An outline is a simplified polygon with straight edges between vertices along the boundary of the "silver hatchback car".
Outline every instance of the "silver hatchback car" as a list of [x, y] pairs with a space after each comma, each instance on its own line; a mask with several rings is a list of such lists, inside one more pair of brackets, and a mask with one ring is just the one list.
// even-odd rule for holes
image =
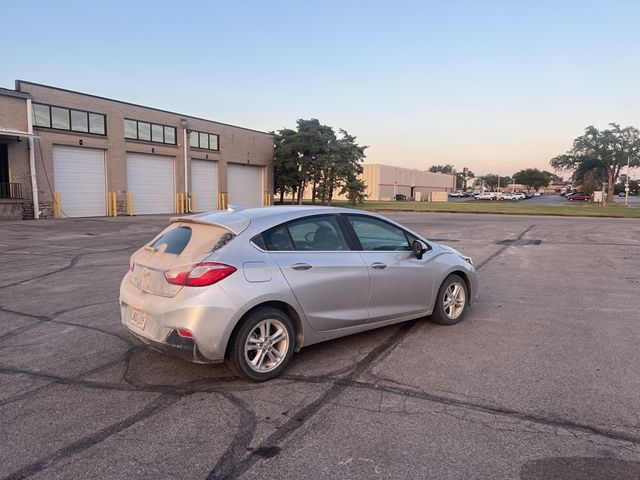
[[120, 293], [121, 318], [124, 326], [142, 342], [158, 350], [200, 363], [227, 362], [238, 375], [254, 381], [268, 380], [281, 374], [295, 352], [305, 346], [347, 335], [425, 316], [440, 324], [451, 325], [461, 321], [477, 290], [477, 273], [470, 258], [448, 247], [435, 243], [380, 215], [333, 207], [267, 207], [252, 209], [240, 209], [174, 218], [168, 227], [150, 242], [132, 255], [129, 270], [122, 281]]

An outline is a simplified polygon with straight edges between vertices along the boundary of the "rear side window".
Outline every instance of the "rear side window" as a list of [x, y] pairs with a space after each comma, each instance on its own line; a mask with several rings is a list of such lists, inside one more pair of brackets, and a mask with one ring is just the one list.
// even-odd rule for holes
[[290, 251], [295, 250], [293, 243], [286, 226], [280, 226], [265, 232], [262, 236], [266, 249], [272, 251]]
[[152, 248], [159, 249], [162, 245], [166, 245], [165, 253], [180, 255], [184, 250], [190, 241], [192, 234], [192, 229], [185, 226], [180, 226], [180, 227], [170, 230], [158, 237], [151, 245]]
[[271, 251], [336, 251], [349, 250], [348, 245], [334, 216], [318, 216], [292, 222], [270, 229], [254, 239], [254, 243]]

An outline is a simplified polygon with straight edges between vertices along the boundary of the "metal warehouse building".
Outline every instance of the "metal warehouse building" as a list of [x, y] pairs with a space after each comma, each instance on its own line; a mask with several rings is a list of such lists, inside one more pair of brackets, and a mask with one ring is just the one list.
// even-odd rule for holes
[[0, 218], [87, 217], [120, 214], [152, 214], [223, 209], [231, 202], [251, 207], [270, 203], [273, 189], [273, 138], [267, 133], [124, 102], [23, 81], [16, 81], [16, 90], [0, 89]]
[[398, 193], [404, 195], [408, 198], [415, 198], [417, 193], [425, 200], [432, 192], [450, 192], [455, 190], [456, 184], [456, 175], [429, 172], [423, 170], [376, 164], [364, 164], [361, 178], [367, 186], [366, 193], [369, 200], [393, 200]]

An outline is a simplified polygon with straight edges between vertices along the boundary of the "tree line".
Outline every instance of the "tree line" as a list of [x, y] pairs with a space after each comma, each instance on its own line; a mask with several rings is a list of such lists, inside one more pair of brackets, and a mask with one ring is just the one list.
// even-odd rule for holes
[[550, 159], [550, 165], [557, 170], [567, 170], [572, 172], [572, 177], [575, 183], [582, 185], [583, 190], [590, 193], [606, 184], [607, 195], [610, 200], [613, 196], [616, 182], [621, 176], [622, 169], [628, 165], [632, 167], [640, 166], [640, 131], [633, 126], [623, 127], [615, 123], [610, 123], [608, 129], [600, 130], [593, 126], [589, 126], [585, 129], [584, 134], [574, 139], [572, 147], [565, 153]]
[[456, 184], [458, 189], [462, 189], [466, 188], [465, 184], [467, 180], [473, 178], [475, 182], [480, 181], [489, 189], [495, 190], [499, 188], [504, 188], [513, 183], [517, 183], [523, 185], [527, 190], [536, 189], [547, 186], [551, 183], [561, 182], [563, 180], [559, 176], [553, 173], [535, 168], [529, 168], [518, 171], [511, 176], [502, 176], [491, 173], [483, 176], [475, 177], [471, 170], [464, 169], [460, 172], [451, 164], [437, 165], [429, 167], [429, 171], [435, 173], [443, 173], [456, 175]]
[[311, 186], [311, 199], [313, 203], [319, 202], [330, 206], [336, 192], [340, 195], [345, 194], [352, 205], [364, 202], [366, 185], [358, 177], [363, 171], [362, 164], [367, 146], [356, 144], [356, 137], [341, 129], [336, 133], [332, 127], [322, 124], [316, 119], [299, 119], [295, 130], [286, 128], [271, 133], [274, 137], [274, 189], [283, 204], [286, 196], [290, 196], [291, 203], [301, 203], [306, 189]]

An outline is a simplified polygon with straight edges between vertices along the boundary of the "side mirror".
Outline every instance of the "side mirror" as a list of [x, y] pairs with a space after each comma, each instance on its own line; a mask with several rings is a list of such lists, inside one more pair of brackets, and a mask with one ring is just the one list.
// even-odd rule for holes
[[418, 240], [414, 240], [412, 244], [412, 249], [413, 253], [417, 258], [419, 260], [423, 259], [423, 255], [427, 250], [426, 246], [420, 241]]

